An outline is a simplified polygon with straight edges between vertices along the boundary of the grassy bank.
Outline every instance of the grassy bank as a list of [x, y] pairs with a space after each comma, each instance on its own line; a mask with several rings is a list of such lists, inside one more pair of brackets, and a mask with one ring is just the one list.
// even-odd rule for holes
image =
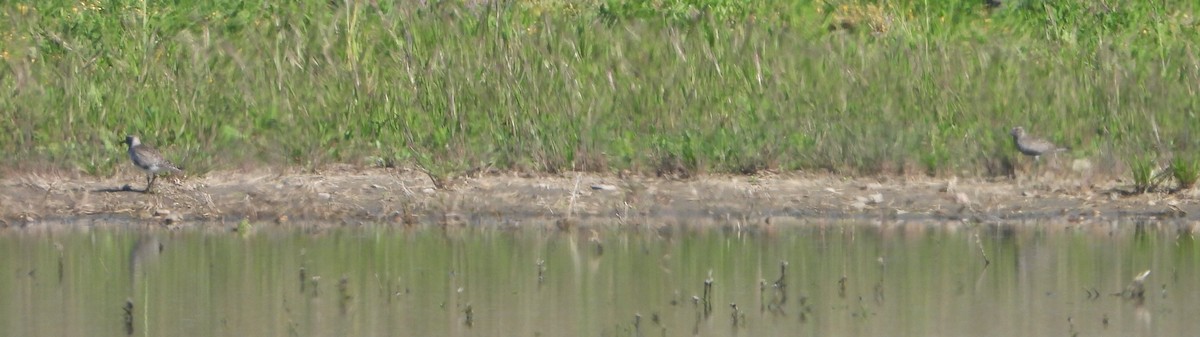
[[908, 173], [1007, 175], [1018, 156], [1007, 130], [1016, 125], [1073, 149], [1066, 158], [1091, 158], [1101, 169], [1123, 171], [1128, 159], [1193, 154], [1200, 148], [1200, 20], [1196, 3], [1133, 2], [1110, 8], [1091, 1], [1025, 1], [990, 10], [980, 1], [840, 1], [574, 1], [528, 0], [479, 4], [450, 1], [427, 5], [406, 1], [310, 1], [303, 4], [249, 5], [231, 1], [202, 1], [173, 5], [154, 2], [85, 0], [32, 5], [5, 3], [0, 24], [0, 149], [11, 158], [0, 165], [8, 171], [52, 167], [103, 175], [126, 163], [121, 142], [125, 134], [138, 134], [193, 171], [260, 165], [315, 167], [335, 161], [366, 165], [418, 165], [445, 176], [485, 167], [553, 172], [568, 170], [621, 171], [673, 174], [805, 169], [851, 174]]

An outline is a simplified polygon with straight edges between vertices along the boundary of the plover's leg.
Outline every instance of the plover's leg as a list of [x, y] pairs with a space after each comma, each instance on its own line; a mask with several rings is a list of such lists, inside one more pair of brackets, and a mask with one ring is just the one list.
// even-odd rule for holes
[[148, 181], [147, 186], [145, 191], [148, 192], [150, 191], [156, 179], [156, 174], [152, 173], [148, 175]]
[[1039, 177], [1041, 172], [1040, 155], [1035, 155], [1034, 157], [1035, 161], [1034, 170], [1034, 177]]

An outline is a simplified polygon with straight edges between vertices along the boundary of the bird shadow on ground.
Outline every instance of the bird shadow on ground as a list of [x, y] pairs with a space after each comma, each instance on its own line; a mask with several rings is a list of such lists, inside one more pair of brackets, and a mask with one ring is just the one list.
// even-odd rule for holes
[[104, 188], [92, 190], [92, 192], [107, 193], [128, 192], [147, 193], [149, 189], [143, 189], [141, 190], [135, 189], [130, 185], [126, 184], [118, 188]]

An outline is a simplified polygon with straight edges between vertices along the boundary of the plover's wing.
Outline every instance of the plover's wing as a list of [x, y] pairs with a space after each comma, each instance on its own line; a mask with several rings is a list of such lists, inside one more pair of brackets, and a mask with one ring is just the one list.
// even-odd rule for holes
[[1027, 147], [1037, 152], [1042, 153], [1048, 153], [1061, 151], [1066, 149], [1062, 149], [1053, 143], [1047, 140], [1038, 138], [1030, 138], [1027, 143]]
[[141, 144], [134, 149], [143, 162], [147, 164], [160, 166], [168, 170], [175, 172], [179, 172], [183, 171], [179, 167], [168, 160], [157, 150], [147, 145]]
[[163, 159], [163, 160], [160, 165], [161, 165], [165, 168], [173, 173], [179, 173], [183, 172], [183, 169], [169, 160]]

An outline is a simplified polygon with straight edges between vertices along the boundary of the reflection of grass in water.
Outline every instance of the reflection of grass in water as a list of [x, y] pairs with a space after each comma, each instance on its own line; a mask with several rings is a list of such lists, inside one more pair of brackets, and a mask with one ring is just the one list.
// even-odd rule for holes
[[[0, 107], [1, 149], [17, 158], [104, 175], [123, 163], [119, 139], [126, 133], [138, 134], [196, 172], [259, 163], [313, 168], [332, 162], [380, 165], [419, 165], [440, 178], [486, 167], [540, 171], [628, 169], [682, 176], [705, 172], [750, 173], [766, 169], [819, 169], [851, 173], [897, 172], [980, 173], [1001, 171], [1009, 149], [1005, 132], [1011, 125], [1038, 125], [1055, 142], [1078, 149], [1076, 156], [1113, 155], [1120, 158], [1144, 148], [1156, 120], [1162, 138], [1175, 139], [1188, 131], [1196, 107], [1190, 89], [1200, 78], [1192, 58], [1198, 38], [1194, 4], [1132, 3], [1113, 8], [1080, 1], [985, 10], [981, 1], [905, 2], [876, 5], [844, 0], [816, 3], [683, 0], [660, 2], [628, 1], [619, 6], [606, 2], [521, 1], [504, 6], [477, 6], [443, 2], [429, 6], [337, 2], [285, 3], [253, 7], [217, 1], [168, 6], [149, 3], [0, 7], [11, 20], [0, 21], [0, 54], [10, 75], [0, 78], [7, 91]], [[1176, 151], [1195, 151], [1195, 142], [1178, 142]]]
[[[1060, 313], [1079, 305], [1056, 296], [1036, 296], [1018, 302], [1010, 299], [1033, 293], [1067, 293], [1093, 287], [1107, 294], [1123, 290], [1133, 274], [1174, 265], [1179, 283], [1198, 280], [1193, 241], [1173, 228], [1126, 226], [1079, 227], [1071, 224], [1021, 223], [969, 230], [939, 226], [879, 226], [870, 224], [830, 223], [817, 227], [781, 229], [773, 234], [681, 225], [665, 231], [625, 227], [627, 231], [597, 228], [598, 233], [546, 232], [543, 227], [514, 230], [405, 230], [349, 224], [342, 228], [313, 231], [310, 227], [260, 228], [260, 234], [244, 238], [214, 226], [159, 233], [170, 237], [170, 249], [145, 268], [145, 286], [132, 287], [121, 272], [138, 232], [97, 228], [85, 231], [55, 226], [43, 231], [6, 231], [0, 238], [0, 260], [15, 276], [0, 279], [0, 295], [30, 303], [6, 312], [14, 327], [28, 335], [85, 335], [97, 326], [61, 322], [96, 321], [115, 331], [121, 322], [114, 313], [127, 297], [135, 293], [138, 335], [180, 335], [204, 325], [262, 336], [290, 330], [300, 335], [333, 335], [347, 331], [370, 335], [428, 336], [461, 333], [469, 321], [478, 329], [503, 330], [514, 335], [585, 335], [628, 324], [635, 314], [645, 315], [641, 326], [658, 335], [692, 335], [694, 325], [707, 334], [725, 334], [736, 318], [750, 334], [779, 335], [816, 327], [833, 335], [861, 330], [866, 319], [879, 331], [905, 331], [905, 335], [962, 334], [983, 329], [1004, 334], [1054, 335], [1062, 332], [1061, 318], [1026, 315], [1031, 308]], [[754, 310], [773, 279], [784, 274], [780, 260], [794, 267], [786, 273], [791, 299], [777, 311]], [[1171, 308], [1193, 309], [1195, 288], [1184, 287], [1156, 300]], [[1190, 327], [1168, 314], [1151, 327], [1175, 336]], [[706, 295], [714, 305], [711, 317], [696, 323], [704, 308], [689, 299]], [[585, 239], [592, 235], [607, 247], [603, 255], [591, 254]], [[1099, 325], [1101, 311], [1075, 317]], [[995, 267], [987, 268], [980, 249], [995, 257]], [[1117, 317], [1113, 323], [1128, 327], [1130, 317]], [[53, 271], [64, 263], [65, 282]], [[998, 317], [999, 322], [970, 317]], [[55, 315], [62, 320], [35, 319]], [[195, 324], [160, 324], [183, 321]]]

